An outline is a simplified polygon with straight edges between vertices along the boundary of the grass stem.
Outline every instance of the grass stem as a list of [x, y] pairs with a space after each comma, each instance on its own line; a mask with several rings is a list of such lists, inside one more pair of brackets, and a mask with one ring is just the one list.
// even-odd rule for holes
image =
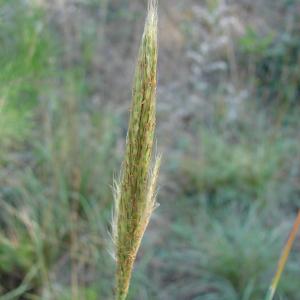
[[284, 248], [278, 263], [278, 267], [267, 295], [266, 300], [272, 300], [274, 297], [280, 280], [283, 272], [285, 268], [287, 261], [293, 245], [296, 238], [296, 236], [300, 226], [300, 210], [299, 212], [288, 240]]

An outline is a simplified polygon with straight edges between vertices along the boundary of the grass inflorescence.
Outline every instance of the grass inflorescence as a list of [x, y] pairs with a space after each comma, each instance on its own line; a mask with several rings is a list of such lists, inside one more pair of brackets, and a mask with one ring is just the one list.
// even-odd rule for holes
[[129, 287], [132, 270], [141, 241], [153, 211], [156, 205], [156, 184], [159, 170], [160, 160], [158, 156], [153, 167], [152, 164], [152, 157], [156, 119], [155, 115], [156, 111], [156, 90], [157, 68], [157, 1], [150, 0], [148, 6], [148, 12], [138, 57], [133, 86], [132, 102], [126, 146], [126, 151], [122, 169], [120, 182], [116, 188], [114, 224], [113, 232], [114, 238], [117, 265], [116, 276], [116, 299], [121, 300], [126, 299]]

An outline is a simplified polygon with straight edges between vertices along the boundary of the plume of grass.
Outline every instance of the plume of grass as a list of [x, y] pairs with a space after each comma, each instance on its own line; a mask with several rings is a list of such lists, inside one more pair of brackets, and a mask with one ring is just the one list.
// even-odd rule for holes
[[296, 236], [300, 226], [300, 210], [299, 212], [288, 240], [284, 248], [278, 263], [278, 265], [276, 273], [269, 288], [266, 300], [271, 300], [273, 299], [276, 292], [277, 287], [281, 278], [282, 274], [284, 270], [290, 253], [293, 245], [296, 238]]
[[148, 7], [148, 12], [138, 57], [133, 86], [131, 110], [126, 145], [126, 152], [122, 167], [120, 182], [116, 187], [115, 194], [115, 208], [113, 224], [113, 236], [115, 245], [116, 263], [116, 300], [124, 300], [127, 296], [134, 262], [144, 234], [152, 213], [156, 205], [156, 185], [160, 163], [160, 157], [157, 157], [153, 167], [152, 164], [152, 157], [156, 119], [155, 115], [156, 111], [156, 90], [157, 68], [157, 0], [149, 0]]

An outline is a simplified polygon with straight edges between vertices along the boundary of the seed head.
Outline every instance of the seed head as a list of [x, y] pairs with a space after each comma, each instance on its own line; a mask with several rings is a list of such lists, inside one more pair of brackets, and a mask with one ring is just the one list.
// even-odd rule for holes
[[155, 206], [156, 186], [160, 162], [160, 157], [156, 158], [154, 166], [152, 167], [152, 157], [156, 119], [155, 115], [156, 111], [156, 90], [157, 68], [157, 0], [150, 0], [148, 6], [148, 12], [138, 57], [133, 86], [131, 110], [126, 143], [126, 152], [122, 167], [120, 182], [115, 190], [115, 209], [113, 227], [113, 234], [115, 246], [117, 268], [116, 275], [117, 285], [116, 290], [117, 296], [117, 300], [124, 300], [127, 296], [133, 265], [143, 236]]

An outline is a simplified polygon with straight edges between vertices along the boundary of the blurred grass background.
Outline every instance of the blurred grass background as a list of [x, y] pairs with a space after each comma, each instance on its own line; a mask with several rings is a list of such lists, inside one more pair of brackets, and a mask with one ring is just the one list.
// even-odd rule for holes
[[[156, 211], [143, 242], [136, 267], [129, 299], [158, 300], [180, 299], [189, 300], [256, 300], [263, 299], [275, 269], [280, 252], [299, 206], [300, 184], [299, 102], [300, 90], [300, 3], [296, 0], [235, 1], [209, 0], [204, 1], [188, 0], [183, 1], [161, 0], [160, 5], [160, 41], [157, 138], [164, 156], [159, 195], [160, 208]], [[124, 147], [134, 65], [145, 16], [146, 1], [130, 0], [0, 0], [0, 300], [23, 299], [94, 300], [113, 299], [114, 264], [111, 255], [110, 231], [113, 177], [118, 175]], [[299, 300], [300, 243], [297, 242], [279, 288], [277, 299]]]

